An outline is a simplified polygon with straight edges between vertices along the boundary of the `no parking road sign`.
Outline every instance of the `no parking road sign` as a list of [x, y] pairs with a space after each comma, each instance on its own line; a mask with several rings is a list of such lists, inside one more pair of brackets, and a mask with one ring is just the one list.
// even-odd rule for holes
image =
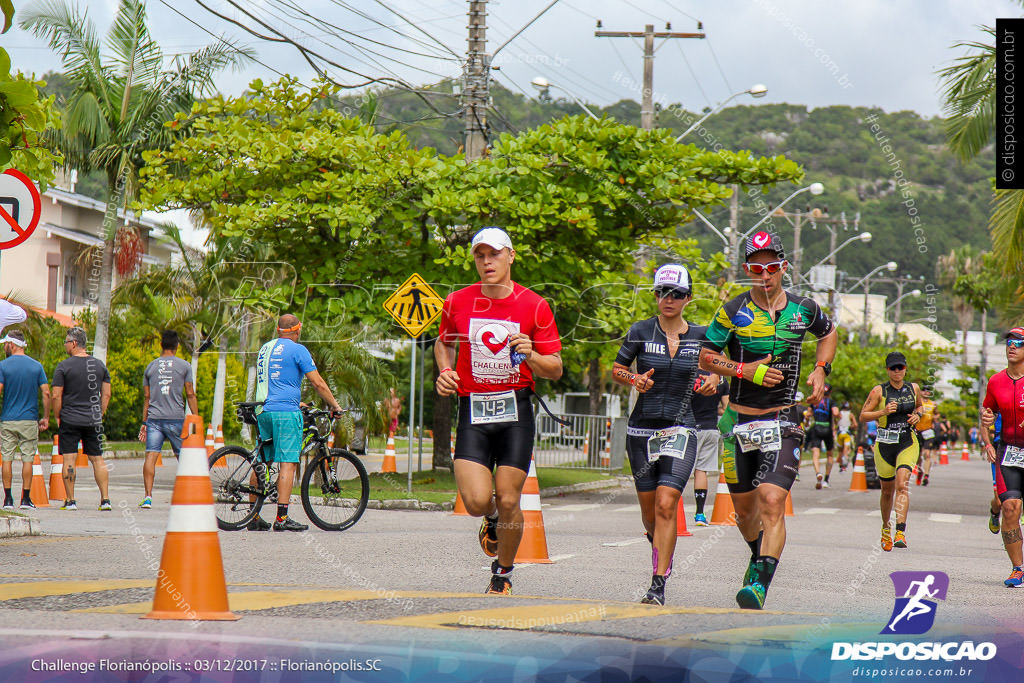
[[9, 169], [0, 174], [0, 250], [11, 248], [25, 242], [38, 225], [41, 214], [41, 197], [34, 183], [23, 173], [15, 169]]
[[428, 327], [440, 314], [443, 303], [443, 299], [417, 274], [413, 274], [385, 301], [384, 307], [407, 332], [411, 337], [416, 337]]

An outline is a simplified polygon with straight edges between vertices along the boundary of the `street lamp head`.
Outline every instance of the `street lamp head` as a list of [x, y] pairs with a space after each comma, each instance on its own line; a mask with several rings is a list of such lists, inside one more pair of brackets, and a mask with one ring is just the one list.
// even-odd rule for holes
[[747, 91], [750, 95], [756, 98], [764, 97], [767, 93], [767, 87], [763, 84], [755, 84]]
[[915, 297], [919, 297], [922, 293], [920, 289], [915, 289], [910, 292], [911, 296]]
[[889, 272], [893, 272], [898, 269], [898, 264], [894, 261], [890, 261], [885, 265], [885, 269], [889, 271]]
[[810, 193], [815, 196], [820, 195], [824, 192], [824, 185], [819, 182], [815, 182], [810, 185]]
[[545, 78], [541, 76], [536, 76], [531, 80], [531, 85], [539, 90], [545, 90], [551, 86], [551, 83]]
[[872, 234], [866, 231], [859, 234], [859, 239], [864, 243], [869, 243], [872, 239]]

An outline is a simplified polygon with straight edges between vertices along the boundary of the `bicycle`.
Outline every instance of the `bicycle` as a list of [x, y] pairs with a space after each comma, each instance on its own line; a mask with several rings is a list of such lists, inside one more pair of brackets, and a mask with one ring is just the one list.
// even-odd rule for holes
[[[300, 480], [300, 494], [303, 508], [311, 522], [325, 531], [342, 531], [354, 525], [365, 512], [369, 496], [369, 477], [359, 457], [344, 449], [327, 447], [328, 430], [320, 427], [326, 417], [329, 426], [332, 415], [329, 411], [303, 408], [303, 442], [299, 462], [307, 462]], [[230, 444], [214, 451], [209, 458], [210, 475], [215, 499], [215, 511], [219, 528], [227, 531], [242, 530], [257, 517], [264, 503], [277, 504], [277, 463], [267, 463], [263, 451], [273, 440], [260, 437], [257, 430], [256, 445], [252, 450]], [[237, 402], [236, 413], [243, 423], [256, 427], [256, 407], [263, 405], [258, 402]]]

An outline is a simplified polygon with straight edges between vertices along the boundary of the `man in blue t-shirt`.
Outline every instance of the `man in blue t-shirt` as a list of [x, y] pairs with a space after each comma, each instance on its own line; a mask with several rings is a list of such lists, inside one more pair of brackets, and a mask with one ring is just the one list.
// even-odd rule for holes
[[[38, 432], [49, 428], [50, 398], [49, 385], [45, 371], [39, 362], [25, 354], [26, 343], [20, 330], [12, 330], [0, 341], [3, 345], [7, 358], [0, 363], [0, 388], [3, 404], [0, 414], [0, 452], [2, 456], [2, 478], [4, 493], [3, 509], [10, 510], [15, 508], [12, 494], [13, 460], [19, 456], [22, 461], [22, 481], [23, 488], [20, 508], [25, 509], [36, 508], [30, 499], [33, 463], [38, 447]], [[37, 392], [41, 392], [43, 404], [43, 418], [39, 417]]]
[[[272, 438], [273, 442], [266, 448], [265, 456], [268, 461], [280, 463], [278, 482], [278, 510], [273, 529], [277, 531], [304, 531], [309, 527], [288, 518], [288, 504], [302, 443], [303, 420], [300, 408], [301, 385], [303, 377], [307, 377], [321, 398], [336, 412], [342, 411], [330, 389], [320, 375], [308, 350], [298, 342], [301, 324], [296, 316], [286, 313], [278, 321], [278, 338], [263, 345], [259, 351], [256, 368], [257, 400], [263, 402], [262, 410], [256, 420], [261, 439]], [[258, 517], [248, 525], [248, 530], [266, 530], [271, 526]]]

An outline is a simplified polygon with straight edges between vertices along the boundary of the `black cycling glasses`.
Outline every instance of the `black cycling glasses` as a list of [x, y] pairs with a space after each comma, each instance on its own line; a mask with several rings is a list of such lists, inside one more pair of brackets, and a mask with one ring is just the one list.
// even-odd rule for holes
[[892, 371], [902, 371], [906, 369], [906, 365], [892, 365], [894, 366], [889, 366], [888, 369]]
[[1024, 347], [1024, 339], [1018, 339], [1015, 338], [1011, 339], [1006, 339], [1006, 347], [1020, 348]]
[[654, 293], [657, 298], [669, 298], [677, 300], [681, 300], [690, 296], [690, 292], [671, 288], [659, 288], [654, 290]]

